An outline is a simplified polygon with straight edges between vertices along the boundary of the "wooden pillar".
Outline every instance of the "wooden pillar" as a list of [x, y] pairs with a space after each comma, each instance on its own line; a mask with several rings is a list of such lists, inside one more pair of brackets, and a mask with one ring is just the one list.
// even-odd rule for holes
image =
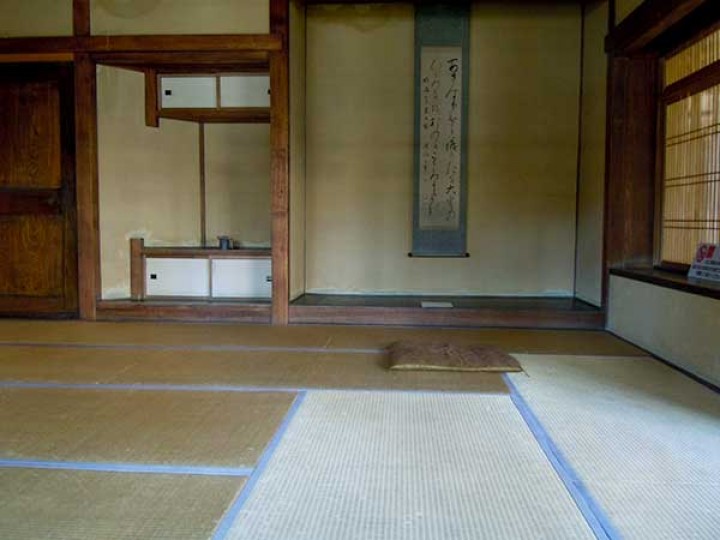
[[145, 295], [145, 267], [144, 238], [130, 238], [130, 280], [131, 292], [130, 296], [132, 300], [143, 300]]
[[608, 103], [609, 114], [606, 183], [605, 252], [604, 296], [606, 300], [608, 280], [607, 269], [614, 266], [648, 266], [653, 264], [655, 169], [657, 137], [658, 89], [658, 61], [656, 55], [645, 54], [634, 56], [614, 56], [610, 58], [610, 77]]
[[276, 325], [287, 325], [289, 317], [289, 262], [290, 258], [289, 245], [290, 226], [289, 205], [289, 63], [288, 45], [289, 23], [289, 0], [270, 0], [270, 29], [272, 34], [282, 38], [282, 51], [270, 53], [271, 113], [271, 202], [272, 224], [272, 323]]
[[76, 133], [76, 178], [78, 229], [78, 268], [79, 280], [78, 289], [80, 318], [93, 321], [96, 317], [96, 306], [100, 291], [100, 261], [98, 195], [97, 120], [97, 104], [95, 64], [88, 54], [75, 54], [75, 111]]
[[289, 298], [289, 77], [288, 54], [284, 51], [271, 54], [270, 61], [271, 96], [271, 198], [272, 226], [272, 323], [278, 325], [288, 324]]
[[73, 32], [74, 36], [90, 36], [91, 32], [91, 23], [90, 0], [73, 0]]

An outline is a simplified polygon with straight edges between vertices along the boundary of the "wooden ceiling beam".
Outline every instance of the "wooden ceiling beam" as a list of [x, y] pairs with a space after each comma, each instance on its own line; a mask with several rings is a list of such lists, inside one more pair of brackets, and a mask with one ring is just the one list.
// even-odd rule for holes
[[626, 55], [641, 51], [673, 27], [699, 10], [717, 3], [717, 0], [646, 0], [640, 6], [610, 32], [605, 41], [605, 48], [607, 52], [620, 55]]

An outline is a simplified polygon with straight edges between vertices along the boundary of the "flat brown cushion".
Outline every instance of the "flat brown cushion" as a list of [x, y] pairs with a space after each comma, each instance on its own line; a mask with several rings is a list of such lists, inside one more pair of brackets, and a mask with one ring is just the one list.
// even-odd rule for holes
[[523, 371], [517, 359], [494, 347], [475, 345], [459, 345], [443, 342], [430, 342], [400, 341], [392, 344], [388, 347], [389, 359], [389, 369], [396, 370], [429, 370], [512, 372]]

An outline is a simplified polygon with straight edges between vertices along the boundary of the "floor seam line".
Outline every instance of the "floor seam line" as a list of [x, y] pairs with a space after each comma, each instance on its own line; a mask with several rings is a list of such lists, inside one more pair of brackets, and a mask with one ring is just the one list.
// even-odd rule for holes
[[448, 390], [376, 388], [355, 388], [351, 387], [343, 388], [319, 387], [320, 388], [298, 387], [212, 385], [188, 385], [144, 383], [66, 383], [44, 382], [0, 381], [0, 390], [7, 389], [92, 390], [117, 391], [165, 391], [188, 392], [221, 392], [244, 393], [283, 393], [324, 392], [406, 393], [415, 394], [444, 395], [508, 395], [507, 392], [500, 391]]
[[572, 466], [561, 451], [523, 397], [515, 384], [507, 374], [503, 374], [503, 378], [510, 389], [510, 398], [538, 444], [560, 478], [574, 502], [598, 540], [620, 540], [622, 537], [599, 504], [593, 497]]
[[261, 456], [247, 482], [239, 491], [237, 495], [220, 520], [211, 538], [213, 540], [224, 540], [234, 524], [245, 503], [252, 493], [253, 489], [259, 480], [293, 420], [301, 407], [307, 395], [307, 391], [300, 391], [294, 401], [282, 422], [271, 440]]
[[0, 469], [16, 469], [20, 468], [33, 469], [102, 472], [148, 474], [188, 475], [207, 476], [218, 476], [249, 477], [254, 473], [254, 467], [224, 467], [201, 465], [175, 465], [136, 463], [75, 461], [34, 460], [30, 459], [0, 459]]
[[273, 352], [306, 353], [339, 354], [377, 354], [385, 352], [383, 348], [328, 348], [324, 346], [312, 347], [294, 347], [242, 345], [238, 344], [218, 345], [173, 345], [151, 344], [131, 344], [119, 343], [113, 344], [91, 343], [38, 342], [24, 341], [13, 342], [7, 341], [0, 341], [0, 347], [25, 347], [73, 349], [118, 350], [162, 351], [213, 352]]

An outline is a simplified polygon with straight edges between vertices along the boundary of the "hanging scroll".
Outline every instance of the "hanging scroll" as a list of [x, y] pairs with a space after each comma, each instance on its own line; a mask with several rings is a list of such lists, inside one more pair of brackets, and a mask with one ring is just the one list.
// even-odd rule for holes
[[413, 247], [411, 255], [437, 257], [466, 256], [466, 213], [467, 171], [466, 162], [468, 73], [468, 27], [469, 9], [467, 5], [419, 4], [416, 13], [416, 21], [415, 180], [415, 189], [413, 221]]

